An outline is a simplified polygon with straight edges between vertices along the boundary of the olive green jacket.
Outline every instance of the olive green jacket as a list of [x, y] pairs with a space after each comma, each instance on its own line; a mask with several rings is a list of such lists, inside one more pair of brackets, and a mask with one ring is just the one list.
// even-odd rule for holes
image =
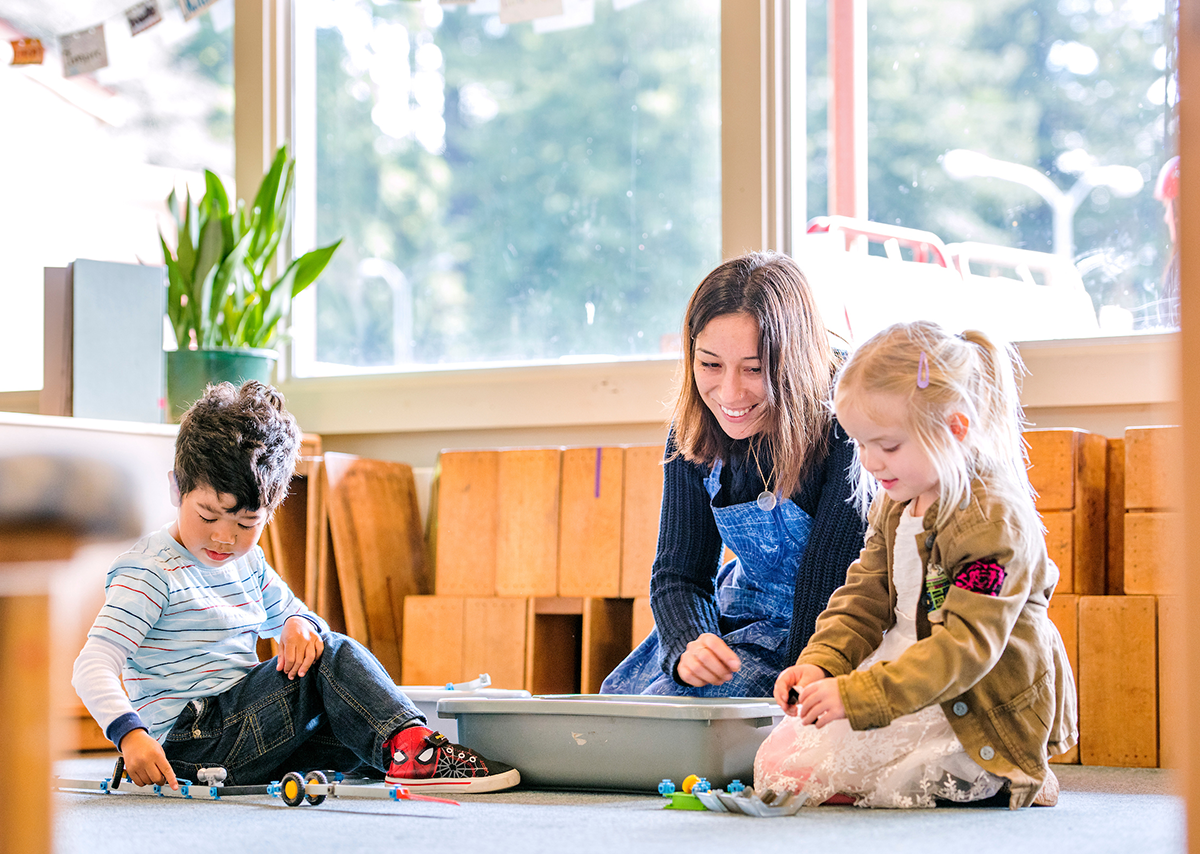
[[854, 670], [881, 642], [884, 632], [893, 625], [896, 595], [890, 571], [898, 522], [906, 507], [881, 493], [872, 504], [865, 547], [816, 623], [816, 631], [797, 662], [817, 665], [837, 678], [848, 721], [855, 730], [876, 728], [938, 702], [968, 754], [985, 769], [1010, 781], [1010, 808], [1030, 806], [1048, 775], [1048, 756], [1069, 750], [1077, 741], [1075, 684], [1061, 637], [1047, 615], [1047, 605], [1058, 580], [1058, 569], [1048, 557], [1039, 531], [1023, 556], [1016, 528], [1022, 523], [1009, 504], [989, 494], [977, 480], [970, 499], [936, 530], [937, 503], [926, 513], [917, 548], [926, 573], [926, 591], [917, 608], [917, 642], [892, 661], [878, 662], [865, 671]]

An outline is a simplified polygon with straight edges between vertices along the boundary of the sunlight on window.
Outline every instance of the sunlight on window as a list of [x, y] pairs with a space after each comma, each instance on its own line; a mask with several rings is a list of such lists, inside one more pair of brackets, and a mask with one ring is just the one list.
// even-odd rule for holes
[[501, 23], [497, 4], [379, 3], [318, 0], [297, 15], [297, 158], [315, 158], [315, 184], [298, 185], [298, 241], [347, 238], [325, 274], [295, 305], [293, 372], [301, 376], [430, 366], [659, 356], [677, 331], [687, 296], [720, 255], [719, 68], [719, 0], [654, 0], [635, 4], [600, 2], [578, 27]]
[[5, 162], [4, 203], [0, 210], [6, 276], [0, 282], [0, 297], [7, 314], [4, 336], [0, 336], [0, 392], [42, 388], [43, 268], [66, 266], [79, 258], [137, 263], [162, 264], [156, 220], [173, 185], [202, 179], [203, 169], [232, 174], [232, 2], [217, 4], [210, 13], [185, 23], [178, 9], [163, 7], [162, 22], [134, 37], [122, 18], [105, 27], [109, 65], [95, 72], [64, 78], [57, 48], [59, 35], [97, 24], [91, 4], [47, 4], [41, 0], [6, 0], [0, 15], [0, 43], [23, 37], [40, 38], [47, 49], [43, 65], [0, 66], [0, 100], [9, 119], [26, 118], [0, 136], [0, 161]]
[[[985, 4], [951, 4], [934, 0], [871, 0], [867, 7], [867, 105], [868, 209], [866, 221], [839, 224], [818, 220], [799, 248], [825, 289], [823, 302], [834, 326], [860, 339], [885, 322], [924, 316], [957, 326], [975, 326], [1015, 340], [1170, 331], [1178, 326], [1178, 263], [1172, 228], [1177, 212], [1172, 186], [1160, 177], [1177, 151], [1175, 0], [998, 0]], [[793, 156], [808, 158], [808, 220], [826, 214], [828, 86], [825, 0], [808, 0], [806, 17], [808, 133]], [[940, 245], [947, 263], [916, 263], [889, 247], [889, 239], [899, 246]]]

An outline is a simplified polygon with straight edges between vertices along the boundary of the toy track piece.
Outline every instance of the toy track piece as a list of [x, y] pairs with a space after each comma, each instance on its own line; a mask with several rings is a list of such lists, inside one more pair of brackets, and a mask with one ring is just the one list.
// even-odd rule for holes
[[[322, 771], [318, 770], [311, 770], [304, 778], [305, 784], [314, 783], [324, 786], [328, 786], [328, 779]], [[326, 799], [326, 794], [312, 795], [306, 794], [306, 799], [311, 805], [316, 806], [322, 804]]]
[[289, 772], [281, 778], [279, 790], [280, 797], [287, 806], [298, 806], [304, 801], [306, 796], [304, 780], [298, 772]]

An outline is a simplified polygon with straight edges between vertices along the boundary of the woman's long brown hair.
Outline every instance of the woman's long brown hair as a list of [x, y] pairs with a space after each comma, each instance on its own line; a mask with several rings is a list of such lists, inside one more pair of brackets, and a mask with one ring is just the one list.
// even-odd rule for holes
[[828, 403], [837, 362], [807, 279], [792, 258], [779, 253], [750, 253], [722, 263], [705, 278], [689, 300], [683, 324], [680, 386], [672, 416], [678, 453], [689, 461], [711, 465], [718, 458], [727, 459], [731, 441], [701, 397], [695, 381], [695, 337], [716, 317], [742, 313], [756, 319], [759, 331], [759, 351], [765, 391], [763, 428], [753, 441], [764, 443], [774, 464], [773, 490], [787, 497], [797, 492], [812, 466], [826, 456], [830, 415]]

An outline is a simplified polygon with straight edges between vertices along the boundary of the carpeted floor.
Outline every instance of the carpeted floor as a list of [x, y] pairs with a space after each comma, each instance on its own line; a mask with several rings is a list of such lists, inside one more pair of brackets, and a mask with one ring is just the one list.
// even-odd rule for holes
[[[326, 854], [363, 851], [544, 852], [643, 854], [658, 852], [765, 854], [772, 852], [927, 854], [932, 850], [978, 854], [1109, 852], [1148, 854], [1185, 852], [1183, 802], [1172, 793], [1170, 771], [1056, 765], [1063, 792], [1057, 807], [1013, 811], [989, 808], [953, 808], [923, 811], [875, 811], [844, 807], [809, 808], [790, 818], [759, 819], [720, 813], [665, 810], [660, 796], [514, 790], [493, 794], [460, 797], [461, 805], [373, 800], [330, 800], [319, 806], [288, 807], [276, 798], [248, 797], [214, 802], [58, 791], [55, 796], [56, 854], [126, 854], [146, 850]], [[115, 756], [97, 755], [60, 762], [55, 771], [61, 778], [103, 778], [111, 775]]]

